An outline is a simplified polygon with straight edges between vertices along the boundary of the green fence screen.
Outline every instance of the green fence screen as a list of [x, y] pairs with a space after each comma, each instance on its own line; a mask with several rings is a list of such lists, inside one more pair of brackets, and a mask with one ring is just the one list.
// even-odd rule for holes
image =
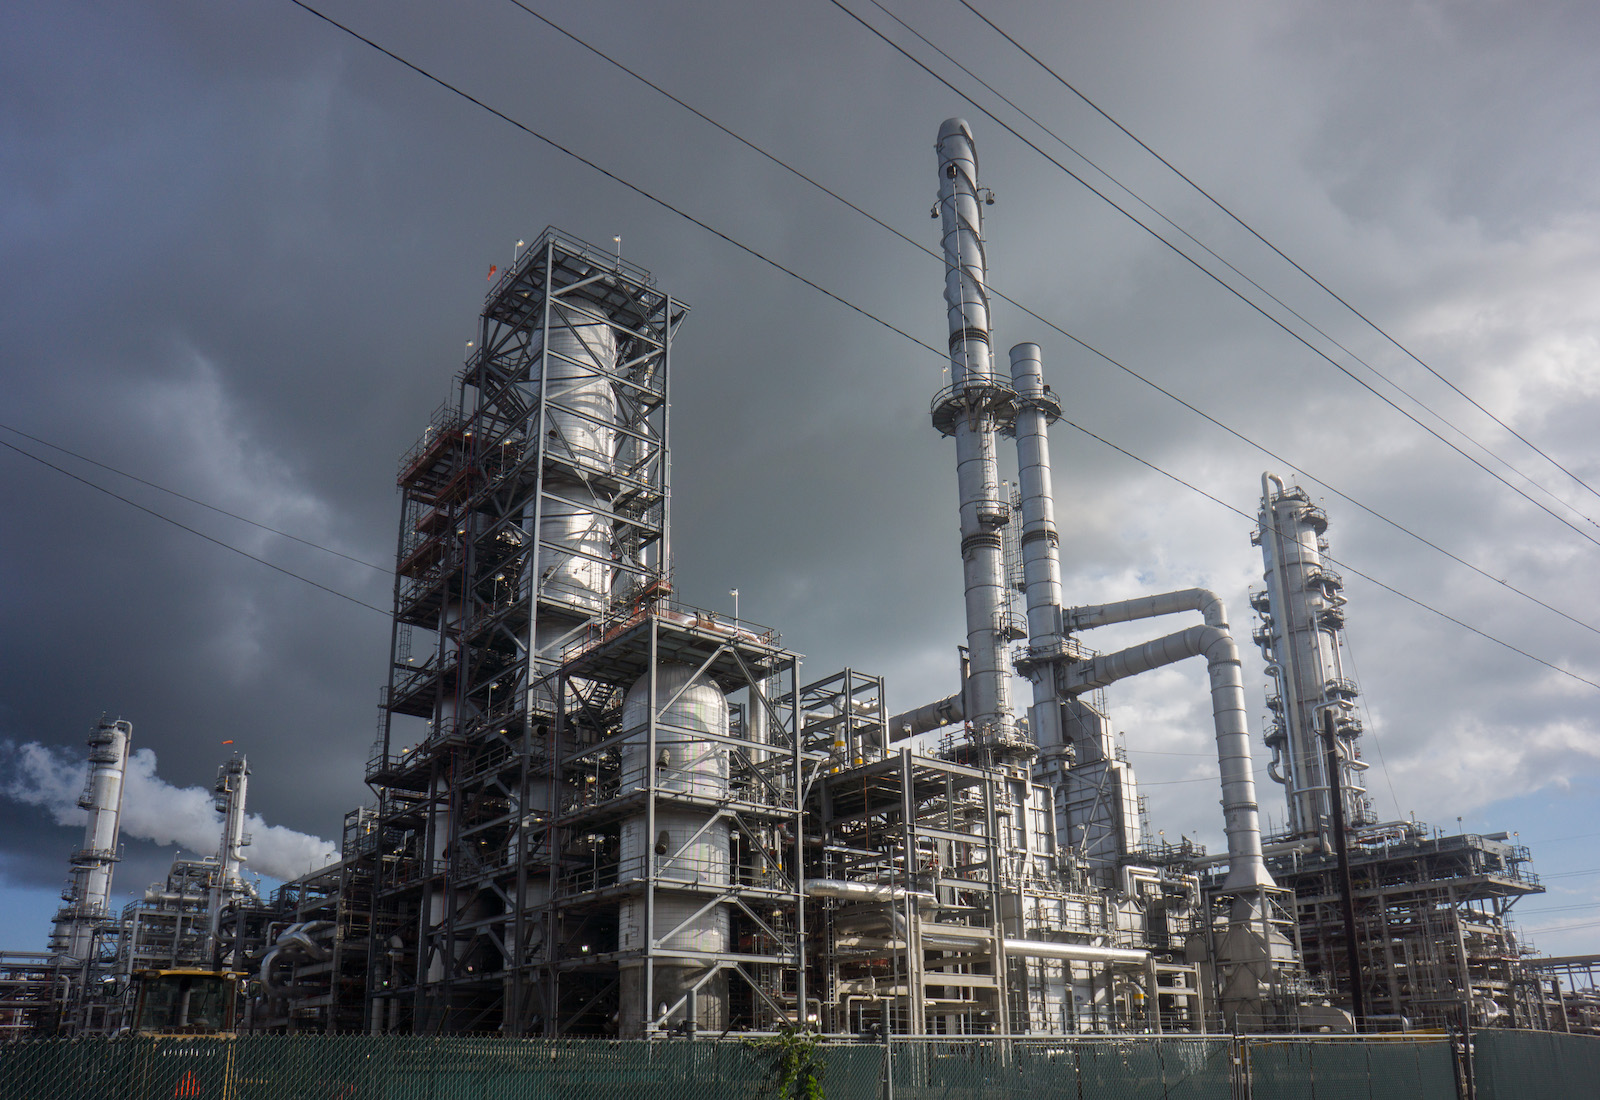
[[[24, 1100], [805, 1100], [799, 1088], [780, 1095], [784, 1043], [757, 1039], [637, 1041], [245, 1035], [235, 1039], [136, 1038], [26, 1041], [0, 1046], [0, 1099]], [[815, 1062], [824, 1100], [1400, 1100], [1457, 1100], [1456, 1055], [1443, 1037], [1075, 1037], [1052, 1039], [896, 1039], [888, 1048], [882, 1042], [799, 1044]], [[1517, 1031], [1477, 1032], [1474, 1063], [1477, 1100], [1600, 1099], [1600, 1038]]]
[[1456, 1100], [1457, 1092], [1454, 1055], [1450, 1043], [1443, 1039], [1416, 1040], [1395, 1038], [1345, 1039], [1252, 1039], [1241, 1040], [1248, 1061], [1252, 1100]]
[[1487, 1030], [1474, 1033], [1473, 1068], [1478, 1100], [1545, 1100], [1549, 1098], [1584, 1100], [1600, 1097], [1600, 1037], [1537, 1032]]

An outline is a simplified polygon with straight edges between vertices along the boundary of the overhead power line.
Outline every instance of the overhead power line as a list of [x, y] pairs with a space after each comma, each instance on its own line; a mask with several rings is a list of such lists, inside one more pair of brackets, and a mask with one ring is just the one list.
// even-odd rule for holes
[[[942, 265], [944, 257], [804, 172], [705, 113], [527, 5], [521, 0], [508, 2], [586, 50], [655, 91], [733, 139], [812, 186]], [[1277, 453], [1182, 398], [999, 289], [991, 281], [987, 291], [1070, 340], [1093, 355], [1216, 426], [1281, 465], [1305, 472], [1302, 464]], [[1442, 547], [1322, 479], [1308, 473], [1304, 475], [1353, 506], [1374, 516], [1385, 524], [1516, 595], [1591, 632], [1600, 635], [1600, 628], [1581, 620]], [[944, 352], [935, 352], [943, 360]]]
[[295, 5], [438, 85], [625, 188], [702, 229], [738, 249], [806, 285], [834, 301], [940, 356], [945, 353], [822, 286], [770, 257], [734, 238], [664, 199], [629, 181], [428, 71], [300, 0], [289, 0]]
[[[1321, 558], [1389, 592], [1470, 632], [1563, 675], [1599, 690], [1600, 683], [1552, 663], [1463, 621], [1375, 578], [1352, 565], [1324, 553]], [[1115, 444], [1084, 427], [1063, 417], [1059, 421], [1157, 473], [1183, 486], [1254, 524], [1256, 518], [1173, 473]]]
[[[847, 300], [784, 265], [653, 194], [641, 186], [630, 182], [443, 79], [312, 7], [303, 0], [289, 0], [293, 4], [443, 88], [655, 204], [701, 228], [743, 252], [780, 271], [878, 325], [943, 358], [944, 353], [858, 305]], [[1349, 571], [1469, 631], [1562, 674], [1598, 689], [1600, 684], [1539, 658], [1430, 606], [1347, 565]], [[1085, 429], [1078, 428], [1100, 442], [1240, 515], [1246, 514], [1195, 486]]]
[[364, 560], [230, 511], [137, 476], [1, 422], [0, 429], [145, 486], [275, 535], [380, 572], [386, 575], [392, 575], [391, 569]]
[[144, 513], [275, 571], [349, 602], [387, 616], [391, 611], [371, 604], [290, 570], [158, 512], [13, 444], [0, 439], [0, 446], [12, 451], [106, 495], [110, 496]]
[[1519, 432], [1413, 352], [1373, 320], [1275, 245], [1199, 184], [1134, 134], [1010, 34], [966, 0], [960, 0], [963, 6], [998, 33], [1074, 95], [1170, 170], [1224, 214], [1335, 300], [1396, 348], [1498, 425], [1594, 496], [1600, 499], [1600, 491]]
[[1038, 145], [861, 17], [838, 0], [829, 1], [900, 54], [927, 73], [1103, 201], [1145, 230], [1151, 236], [1314, 354], [1476, 467], [1595, 546], [1600, 548], [1600, 538], [1590, 534], [1490, 468], [1355, 374], [1292, 328], [1207, 268]]
[[1440, 422], [1470, 442], [1502, 466], [1524, 480], [1562, 508], [1568, 509], [1590, 525], [1600, 528], [1600, 523], [1516, 466], [1485, 443], [1378, 369], [1306, 316], [1195, 236], [1076, 147], [1045, 123], [980, 76], [878, 0], [870, 0], [873, 6], [1034, 125], [1142, 207], [1313, 332]]

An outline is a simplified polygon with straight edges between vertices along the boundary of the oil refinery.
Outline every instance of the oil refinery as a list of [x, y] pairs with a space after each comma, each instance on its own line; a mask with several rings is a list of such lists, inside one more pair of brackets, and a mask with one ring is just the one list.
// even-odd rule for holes
[[[944, 258], [950, 374], [928, 405], [932, 431], [953, 441], [965, 618], [960, 677], [922, 705], [890, 714], [882, 675], [849, 667], [815, 674], [772, 627], [691, 606], [674, 590], [669, 396], [674, 342], [691, 309], [618, 252], [548, 228], [490, 283], [473, 342], [444, 403], [401, 459], [388, 679], [365, 776], [373, 802], [346, 812], [339, 861], [261, 897], [245, 878], [247, 761], [224, 761], [214, 788], [220, 823], [216, 855], [185, 860], [118, 915], [109, 904], [132, 722], [106, 719], [89, 738], [88, 823], [46, 952], [0, 955], [0, 1023], [7, 1036], [112, 1034], [133, 1027], [135, 988], [161, 974], [229, 976], [239, 1031], [624, 1038], [712, 1037], [810, 1027], [826, 1034], [930, 1036], [1304, 1032], [1498, 1026], [1600, 1034], [1599, 956], [1540, 960], [1510, 926], [1514, 903], [1544, 890], [1511, 833], [1449, 835], [1411, 819], [1382, 821], [1367, 794], [1356, 676], [1344, 661], [1344, 581], [1328, 562], [1330, 516], [1291, 481], [1265, 473], [1256, 533], [1263, 583], [1250, 597], [1270, 678], [1262, 695], [1247, 687], [1239, 655], [1242, 611], [1199, 587], [1111, 601], [1064, 589], [1049, 429], [1063, 412], [1039, 343], [1018, 342], [1002, 357], [993, 341], [977, 144], [966, 121], [948, 119], [937, 132], [937, 215]], [[1224, 850], [1166, 842], [1107, 715], [1121, 681], [1191, 659], [1206, 665]], [[1148, 620], [1150, 640], [1101, 653], [1092, 630]], [[1264, 701], [1270, 718], [1254, 755], [1247, 715]], [[1287, 823], [1268, 833], [1262, 800]]]

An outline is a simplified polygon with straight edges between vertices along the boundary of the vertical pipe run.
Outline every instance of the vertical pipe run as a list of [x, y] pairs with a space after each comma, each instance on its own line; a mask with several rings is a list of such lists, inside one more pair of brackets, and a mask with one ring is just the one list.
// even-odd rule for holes
[[[1033, 656], [1046, 657], [1060, 650], [1063, 645], [1059, 537], [1055, 522], [1048, 427], [1059, 416], [1060, 406], [1043, 382], [1040, 347], [1035, 343], [1022, 343], [1010, 349], [1011, 374], [1019, 405], [1015, 429], [1018, 458], [1022, 529], [1020, 536], [1030, 649]], [[1057, 662], [1044, 661], [1032, 670], [1034, 704], [1029, 716], [1035, 742], [1044, 749], [1063, 742], [1056, 678]]]
[[1346, 938], [1346, 964], [1349, 977], [1352, 1012], [1357, 1032], [1365, 1030], [1365, 1006], [1355, 919], [1342, 786], [1334, 711], [1329, 707], [1322, 712], [1322, 729], [1325, 757], [1325, 770], [1333, 785], [1330, 791], [1342, 919]]
[[1008, 520], [1008, 506], [1000, 497], [996, 434], [1010, 408], [1011, 388], [996, 376], [992, 364], [976, 151], [971, 130], [963, 119], [947, 119], [939, 131], [939, 200], [946, 271], [945, 298], [947, 306], [952, 385], [941, 406], [956, 443], [968, 649], [971, 661], [967, 717], [982, 739], [1001, 739], [1010, 735], [1013, 722], [1002, 613], [1005, 606], [1005, 577], [999, 530]]

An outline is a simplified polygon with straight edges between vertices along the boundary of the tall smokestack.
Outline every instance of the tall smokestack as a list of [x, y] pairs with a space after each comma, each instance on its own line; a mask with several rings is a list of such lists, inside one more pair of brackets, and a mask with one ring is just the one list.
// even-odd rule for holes
[[1064, 644], [1058, 534], [1055, 522], [1048, 428], [1060, 415], [1060, 403], [1043, 382], [1040, 347], [1026, 342], [1010, 349], [1010, 365], [1018, 406], [1015, 429], [1022, 528], [1020, 538], [1029, 633], [1029, 663], [1020, 662], [1034, 682], [1034, 705], [1029, 714], [1034, 742], [1043, 749], [1059, 747], [1064, 739], [1056, 674]]
[[1009, 522], [1009, 506], [1001, 494], [997, 457], [997, 432], [1010, 427], [1015, 414], [1015, 395], [1008, 381], [994, 373], [982, 227], [982, 207], [993, 198], [980, 189], [974, 138], [965, 120], [948, 118], [939, 130], [939, 211], [946, 268], [945, 296], [948, 317], [951, 383], [936, 395], [932, 409], [934, 426], [956, 441], [967, 633], [970, 672], [965, 687], [966, 717], [979, 744], [1007, 747], [1016, 743], [1006, 647], [1009, 634], [1004, 567], [1000, 529]]
[[72, 876], [62, 898], [68, 903], [56, 915], [49, 946], [51, 952], [83, 962], [93, 950], [95, 927], [109, 918], [112, 865], [119, 859], [116, 853], [131, 726], [130, 722], [103, 720], [88, 740], [90, 769], [79, 806], [88, 811], [83, 847], [71, 855]]

